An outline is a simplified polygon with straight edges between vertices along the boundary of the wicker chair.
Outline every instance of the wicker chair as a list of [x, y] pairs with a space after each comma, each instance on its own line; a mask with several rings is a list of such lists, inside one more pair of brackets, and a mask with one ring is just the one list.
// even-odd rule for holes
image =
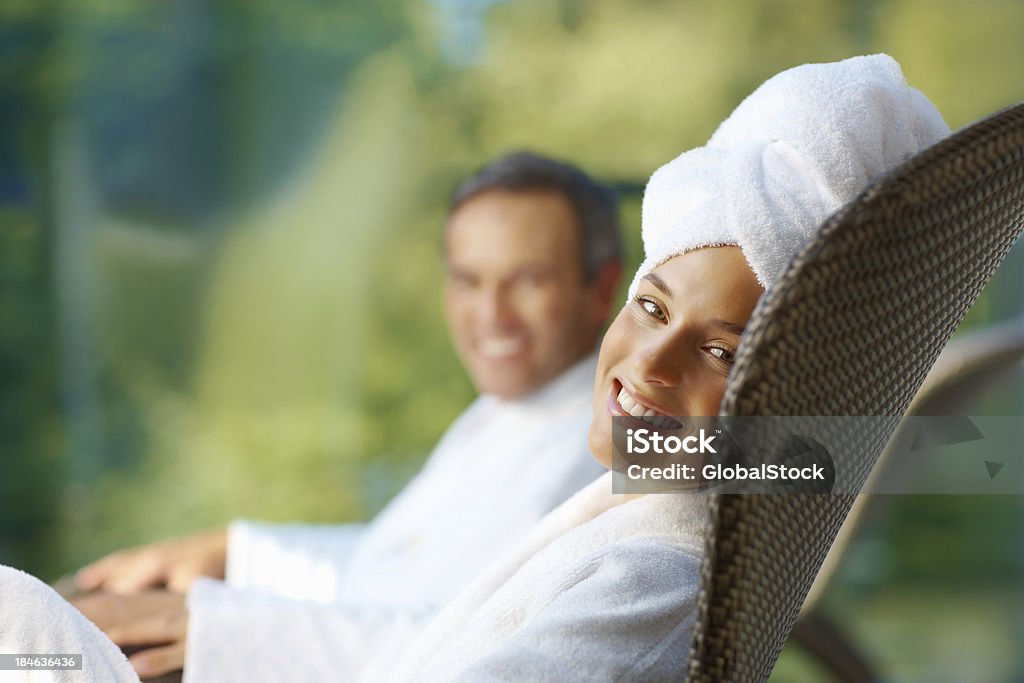
[[[1024, 357], [1024, 319], [1016, 319], [977, 330], [952, 340], [939, 357], [908, 409], [907, 415], [945, 416], [961, 414], [988, 390], [1015, 377], [1008, 369], [1019, 368]], [[788, 641], [813, 657], [838, 683], [872, 683], [880, 679], [872, 665], [845, 636], [842, 629], [831, 622], [819, 608], [819, 602], [846, 554], [851, 540], [865, 517], [880, 515], [890, 497], [859, 494], [823, 563], [804, 603]], [[869, 480], [914, 477], [914, 472], [900, 472], [902, 463], [891, 457], [891, 448], [887, 448], [876, 465]], [[899, 430], [888, 446], [898, 441]]]
[[[955, 134], [885, 176], [823, 224], [761, 300], [749, 325], [719, 412], [724, 416], [793, 415], [903, 415], [938, 355], [1024, 227], [1024, 104], [1012, 107]], [[855, 494], [791, 494], [715, 494], [710, 497], [706, 555], [687, 675], [691, 683], [766, 681], [821, 565], [855, 499]], [[863, 485], [896, 427], [896, 421], [881, 421], [856, 444], [855, 458], [842, 464], [858, 488]]]

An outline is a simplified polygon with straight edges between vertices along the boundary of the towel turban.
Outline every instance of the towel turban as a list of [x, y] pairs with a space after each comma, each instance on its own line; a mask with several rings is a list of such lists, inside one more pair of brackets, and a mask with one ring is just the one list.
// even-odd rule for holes
[[885, 54], [851, 58], [837, 63], [800, 65], [770, 78], [738, 106], [703, 147], [686, 152], [654, 172], [645, 190], [642, 211], [642, 229], [645, 257], [629, 290], [632, 297], [641, 278], [672, 257], [701, 247], [738, 245], [761, 285], [767, 288], [803, 243], [826, 218], [864, 189], [872, 180], [950, 133], [939, 112], [920, 92], [908, 86], [897, 62]]

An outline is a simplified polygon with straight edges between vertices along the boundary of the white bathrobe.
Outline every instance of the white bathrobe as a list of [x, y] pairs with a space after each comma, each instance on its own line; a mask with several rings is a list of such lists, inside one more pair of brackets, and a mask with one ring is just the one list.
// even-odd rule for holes
[[138, 678], [122, 653], [105, 635], [52, 589], [35, 578], [16, 569], [0, 565], [0, 654], [51, 655], [82, 654], [82, 670], [0, 670], [0, 683], [138, 683]]
[[597, 683], [603, 681], [677, 681], [683, 678], [688, 654], [704, 546], [704, 528], [707, 512], [707, 496], [697, 493], [614, 495], [610, 474], [598, 479], [545, 519], [525, 543], [450, 605], [409, 649], [395, 673], [364, 679], [368, 681], [463, 682], [529, 681], [533, 683]]
[[366, 668], [371, 671], [392, 667], [396, 657], [442, 607], [456, 597], [476, 577], [527, 536], [540, 519], [602, 473], [586, 448], [596, 357], [580, 362], [535, 395], [520, 401], [506, 401], [482, 395], [450, 428], [419, 475], [369, 526], [319, 527], [235, 523], [230, 529], [227, 582], [199, 581], [189, 595], [190, 623], [185, 677], [186, 683], [353, 680]]

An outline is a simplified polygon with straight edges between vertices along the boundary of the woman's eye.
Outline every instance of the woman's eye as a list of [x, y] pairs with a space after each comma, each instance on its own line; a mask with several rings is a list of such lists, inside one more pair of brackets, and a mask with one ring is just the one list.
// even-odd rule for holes
[[709, 351], [712, 355], [721, 360], [728, 363], [733, 363], [735, 359], [735, 354], [728, 349], [720, 347], [709, 347]]
[[647, 313], [659, 321], [665, 321], [667, 317], [662, 309], [654, 300], [643, 297], [637, 297], [636, 301], [644, 310]]

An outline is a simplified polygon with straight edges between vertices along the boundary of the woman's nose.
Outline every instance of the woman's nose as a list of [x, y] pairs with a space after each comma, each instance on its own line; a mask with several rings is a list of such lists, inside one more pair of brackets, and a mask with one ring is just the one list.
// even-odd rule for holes
[[682, 381], [685, 368], [685, 360], [679, 344], [675, 343], [673, 339], [663, 339], [639, 349], [635, 357], [635, 364], [639, 379], [647, 383], [671, 387], [678, 386]]

